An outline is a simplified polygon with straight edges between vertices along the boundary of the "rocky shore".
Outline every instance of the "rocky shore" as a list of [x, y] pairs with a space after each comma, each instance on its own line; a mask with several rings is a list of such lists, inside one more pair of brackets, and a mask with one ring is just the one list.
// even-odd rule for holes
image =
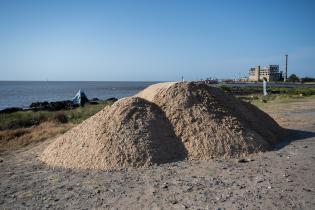
[[[1, 110], [0, 109], [0, 114], [3, 113], [11, 113], [19, 111], [56, 111], [74, 109], [80, 106], [81, 105], [74, 104], [73, 101], [69, 100], [66, 100], [62, 101], [58, 101], [50, 102], [46, 101], [40, 102], [34, 102], [29, 105], [30, 106], [26, 108], [16, 107], [12, 107]], [[105, 100], [101, 100], [97, 98], [94, 98], [90, 100], [87, 100], [86, 103], [94, 105], [97, 104], [102, 101], [103, 102], [114, 102], [118, 100], [117, 98], [113, 97]]]

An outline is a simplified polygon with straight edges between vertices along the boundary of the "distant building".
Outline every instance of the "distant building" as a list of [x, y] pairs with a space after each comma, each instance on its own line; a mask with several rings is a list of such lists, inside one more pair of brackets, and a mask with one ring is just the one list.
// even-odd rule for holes
[[249, 75], [248, 80], [251, 81], [262, 81], [265, 77], [267, 81], [278, 81], [280, 80], [282, 76], [282, 72], [279, 72], [279, 65], [269, 65], [261, 69], [260, 66], [258, 66], [249, 70]]

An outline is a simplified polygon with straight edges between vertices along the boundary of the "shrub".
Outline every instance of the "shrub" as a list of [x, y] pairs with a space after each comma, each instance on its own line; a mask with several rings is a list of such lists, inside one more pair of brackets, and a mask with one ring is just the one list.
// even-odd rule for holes
[[225, 85], [221, 85], [220, 87], [223, 91], [228, 92], [228, 93], [232, 91], [232, 88]]
[[287, 81], [290, 82], [300, 82], [300, 78], [295, 75], [296, 74], [292, 74], [288, 77]]
[[54, 120], [55, 121], [59, 123], [66, 123], [68, 122], [68, 118], [65, 113], [61, 112], [59, 112], [55, 114], [53, 118]]

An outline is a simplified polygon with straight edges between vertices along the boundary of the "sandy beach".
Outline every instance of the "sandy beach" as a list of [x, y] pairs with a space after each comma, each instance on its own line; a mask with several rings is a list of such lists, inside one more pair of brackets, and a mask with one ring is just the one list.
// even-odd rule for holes
[[262, 109], [271, 115], [281, 125], [292, 130], [291, 138], [277, 146], [276, 150], [250, 156], [251, 161], [242, 163], [236, 159], [200, 161], [183, 161], [155, 166], [146, 169], [124, 170], [113, 172], [68, 170], [59, 168], [50, 168], [39, 161], [38, 157], [42, 152], [54, 139], [30, 145], [17, 151], [8, 151], [1, 153], [0, 174], [2, 178], [0, 186], [0, 209], [30, 208], [34, 209], [51, 208], [63, 208], [88, 209], [92, 208], [111, 209], [314, 209], [315, 183], [315, 122], [314, 113], [315, 102], [314, 97], [307, 98], [286, 103], [265, 104]]

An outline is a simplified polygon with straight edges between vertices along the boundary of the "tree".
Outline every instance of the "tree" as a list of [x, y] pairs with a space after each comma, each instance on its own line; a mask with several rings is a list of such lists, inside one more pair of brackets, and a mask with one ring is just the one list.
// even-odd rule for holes
[[307, 77], [303, 77], [305, 78], [301, 78], [301, 80], [303, 83], [306, 82], [315, 82], [315, 78]]
[[287, 81], [290, 82], [300, 82], [299, 76], [298, 78], [295, 74], [291, 74], [288, 78]]

